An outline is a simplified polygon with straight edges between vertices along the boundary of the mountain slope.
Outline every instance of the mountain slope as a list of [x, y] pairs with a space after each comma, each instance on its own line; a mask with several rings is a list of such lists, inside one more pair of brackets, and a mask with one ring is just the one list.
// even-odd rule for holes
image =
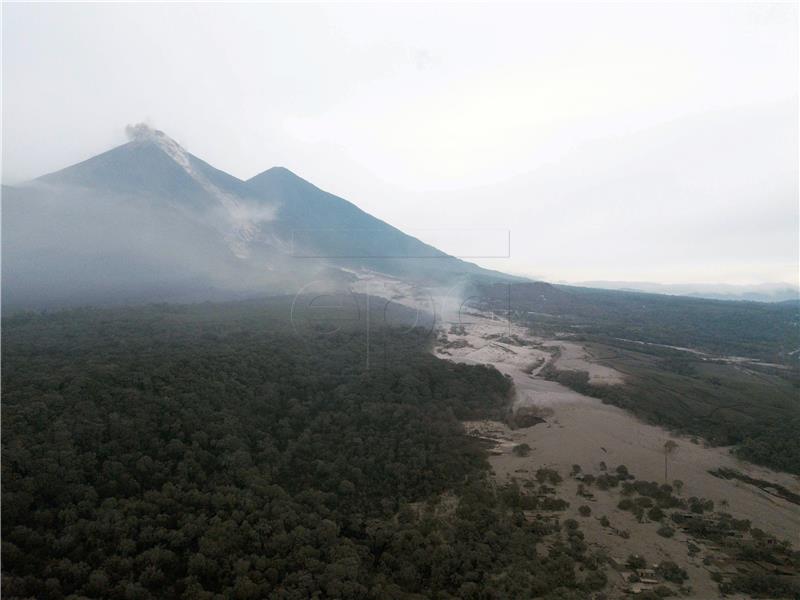
[[300, 259], [318, 258], [351, 268], [366, 268], [397, 276], [426, 279], [436, 279], [458, 277], [474, 277], [487, 280], [516, 280], [520, 279], [485, 269], [453, 257], [403, 232], [363, 211], [349, 201], [322, 190], [283, 167], [274, 167], [244, 182], [250, 195], [275, 204], [278, 208], [278, 217], [270, 229], [290, 243], [292, 255]]
[[55, 186], [68, 186], [89, 189], [101, 192], [153, 198], [168, 198], [173, 202], [185, 202], [197, 208], [211, 206], [207, 191], [177, 162], [153, 142], [136, 140], [115, 148], [70, 167], [39, 177], [36, 181]]
[[348, 271], [366, 269], [416, 282], [443, 284], [475, 278], [484, 281], [515, 279], [451, 257], [357, 208], [354, 204], [322, 190], [285, 169], [273, 168], [245, 182], [217, 169], [189, 153], [167, 135], [141, 125], [129, 129], [130, 142], [19, 187], [3, 187], [4, 302], [27, 304], [34, 298], [56, 305], [66, 296], [70, 302], [92, 302], [109, 294], [156, 299], [184, 298], [189, 289], [193, 298], [234, 294], [292, 293], [312, 280], [338, 281], [351, 276]]

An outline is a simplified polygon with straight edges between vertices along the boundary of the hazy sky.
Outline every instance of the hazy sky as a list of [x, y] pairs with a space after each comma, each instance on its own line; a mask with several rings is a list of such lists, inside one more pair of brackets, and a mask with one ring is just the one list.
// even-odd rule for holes
[[798, 280], [798, 12], [796, 3], [636, 4], [285, 4], [193, 5], [3, 4], [3, 182], [12, 184], [75, 163], [125, 141], [125, 124], [145, 121], [169, 134], [195, 155], [243, 179], [279, 164], [400, 228], [457, 254], [506, 254], [503, 231], [511, 230], [511, 258], [476, 260], [485, 266], [557, 280], [617, 280], [748, 283]]

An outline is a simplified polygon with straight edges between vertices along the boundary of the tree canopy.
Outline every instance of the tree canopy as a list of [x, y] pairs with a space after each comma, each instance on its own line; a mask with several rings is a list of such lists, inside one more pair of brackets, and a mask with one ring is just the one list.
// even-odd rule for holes
[[[2, 436], [3, 594], [9, 598], [192, 598], [522, 598], [601, 588], [604, 581], [594, 565], [582, 576], [575, 563], [587, 560], [577, 531], [543, 554], [535, 549], [542, 533], [522, 516], [521, 508], [487, 483], [485, 449], [464, 433], [460, 419], [495, 417], [504, 411], [512, 384], [494, 369], [443, 362], [429, 355], [425, 330], [378, 329], [367, 334], [356, 326], [317, 336], [300, 336], [287, 324], [285, 302], [74, 310], [45, 315], [28, 314], [4, 320]], [[362, 353], [372, 343], [376, 358], [367, 369]]]

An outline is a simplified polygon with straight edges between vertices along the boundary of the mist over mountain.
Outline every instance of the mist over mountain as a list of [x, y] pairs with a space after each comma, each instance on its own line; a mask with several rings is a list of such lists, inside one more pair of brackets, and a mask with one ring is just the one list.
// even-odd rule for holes
[[218, 299], [268, 293], [292, 293], [313, 281], [334, 285], [353, 278], [353, 271], [366, 269], [414, 282], [443, 284], [471, 280], [519, 280], [449, 256], [363, 211], [350, 202], [326, 192], [284, 168], [273, 167], [245, 182], [217, 169], [188, 152], [164, 133], [138, 124], [128, 128], [130, 142], [89, 159], [19, 186], [3, 186], [3, 299], [6, 307], [38, 307], [99, 302]]

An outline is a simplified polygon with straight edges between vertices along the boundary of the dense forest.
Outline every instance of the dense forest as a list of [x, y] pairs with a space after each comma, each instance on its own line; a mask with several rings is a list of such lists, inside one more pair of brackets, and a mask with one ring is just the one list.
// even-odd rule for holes
[[[508, 402], [510, 382], [493, 369], [438, 361], [427, 352], [428, 331], [414, 330], [309, 327], [299, 332], [289, 321], [287, 300], [211, 305], [71, 310], [49, 314], [23, 314], [4, 319], [2, 432], [3, 594], [6, 598], [216, 599], [221, 598], [586, 598], [606, 583], [598, 562], [588, 551], [576, 526], [556, 531], [557, 542], [536, 549], [546, 531], [523, 518], [517, 492], [490, 485], [484, 448], [464, 433], [459, 419], [499, 416]], [[379, 349], [369, 367], [363, 359], [366, 348]]]

